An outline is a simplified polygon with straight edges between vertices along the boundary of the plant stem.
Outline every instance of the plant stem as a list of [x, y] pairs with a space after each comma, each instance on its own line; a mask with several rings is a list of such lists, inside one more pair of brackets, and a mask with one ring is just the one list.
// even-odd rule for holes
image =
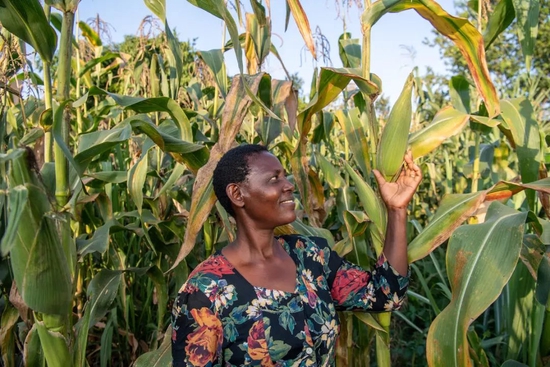
[[[51, 70], [51, 63], [47, 61], [43, 60], [44, 68], [43, 74], [44, 78], [44, 89], [45, 109], [51, 109], [53, 100], [52, 93]], [[52, 162], [53, 160], [52, 151], [53, 139], [51, 131], [46, 131], [44, 138], [44, 162]], [[51, 9], [50, 5], [44, 4], [44, 12], [48, 20], [50, 19]]]
[[481, 136], [481, 132], [475, 131], [474, 130], [475, 140], [474, 153], [474, 157], [472, 175], [472, 179], [471, 192], [473, 193], [478, 191], [478, 182], [480, 166], [480, 152]]
[[[57, 98], [59, 103], [69, 100], [70, 96], [71, 59], [72, 49], [71, 43], [72, 39], [74, 24], [75, 14], [69, 11], [64, 13], [61, 33], [59, 53], [58, 82]], [[56, 142], [55, 147], [55, 157], [56, 187], [55, 194], [58, 205], [63, 206], [67, 203], [69, 195], [68, 163], [60, 146]], [[67, 107], [63, 113], [63, 118], [61, 130], [61, 137], [64, 143], [68, 146], [69, 138], [69, 131], [71, 119], [71, 109]]]

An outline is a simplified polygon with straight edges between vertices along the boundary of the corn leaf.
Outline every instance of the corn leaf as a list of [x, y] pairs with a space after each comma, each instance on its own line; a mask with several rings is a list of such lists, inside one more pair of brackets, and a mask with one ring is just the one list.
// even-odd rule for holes
[[8, 191], [8, 216], [7, 225], [0, 244], [1, 255], [6, 256], [15, 243], [15, 238], [17, 235], [21, 217], [25, 210], [28, 199], [28, 191], [26, 187], [22, 185], [18, 185]]
[[538, 32], [538, 26], [540, 7], [540, 0], [511, 0], [513, 1], [517, 22], [518, 34], [523, 54], [525, 58], [526, 68], [528, 72], [531, 70], [531, 62], [534, 50]]
[[110, 237], [109, 236], [111, 228], [115, 226], [122, 227], [122, 226], [116, 219], [112, 218], [103, 225], [95, 229], [91, 238], [87, 240], [77, 240], [77, 251], [80, 257], [84, 256], [89, 253], [98, 252], [102, 254], [108, 249], [109, 241]]
[[471, 113], [470, 100], [470, 84], [466, 78], [461, 75], [451, 77], [449, 84], [449, 92], [451, 100], [452, 105], [455, 109], [459, 111], [467, 114]]
[[526, 184], [511, 182], [502, 181], [498, 183], [488, 190], [486, 199], [487, 201], [508, 199], [513, 195], [526, 189], [530, 189], [541, 192], [545, 193], [550, 194], [550, 178], [547, 178]]
[[550, 291], [550, 251], [547, 250], [543, 257], [538, 269], [537, 276], [536, 290], [535, 294], [536, 296], [536, 300], [542, 305], [546, 306], [548, 302]]
[[527, 213], [519, 212], [495, 201], [488, 209], [486, 220], [483, 224], [464, 226], [457, 229], [451, 238], [447, 252], [447, 270], [451, 285], [453, 298], [450, 303], [434, 320], [428, 333], [427, 350], [428, 363], [432, 366], [471, 366], [467, 332], [469, 325], [497, 298], [511, 276], [516, 266], [519, 256]]
[[483, 39], [486, 51], [490, 47], [492, 43], [496, 40], [499, 34], [500, 34], [512, 23], [516, 16], [514, 8], [513, 0], [500, 0], [495, 7], [493, 11], [489, 14], [489, 18], [487, 25], [483, 34]]
[[222, 50], [218, 49], [207, 51], [199, 51], [198, 54], [201, 58], [206, 64], [210, 70], [221, 93], [224, 99], [227, 95], [229, 84]]
[[52, 62], [57, 45], [57, 34], [50, 25], [46, 17], [42, 7], [38, 0], [28, 0], [24, 1], [16, 0], [2, 0], [0, 3], [0, 22], [4, 28], [30, 45], [38, 52], [43, 61]]
[[469, 194], [452, 194], [444, 197], [431, 221], [409, 245], [407, 251], [409, 263], [412, 263], [425, 257], [450, 237], [452, 233], [468, 219], [479, 207], [484, 200], [486, 195], [485, 191]]
[[432, 122], [428, 125], [410, 135], [409, 140], [410, 149], [414, 158], [418, 158], [426, 155], [438, 148], [444, 141], [462, 131], [471, 116], [448, 106], [437, 112]]
[[163, 112], [167, 112], [177, 123], [180, 130], [181, 139], [189, 142], [193, 141], [193, 136], [189, 120], [184, 112], [176, 101], [168, 97], [146, 98], [140, 97], [124, 96], [106, 91], [97, 87], [93, 87], [88, 91], [89, 96], [100, 95], [107, 95], [114, 99], [115, 102], [122, 107], [132, 110], [138, 113]]
[[473, 79], [485, 103], [490, 117], [494, 117], [500, 113], [499, 100], [487, 67], [482, 36], [472, 24], [466, 19], [452, 16], [443, 10], [439, 4], [432, 0], [381, 0], [375, 2], [370, 8], [366, 9], [362, 17], [363, 27], [370, 28], [387, 12], [400, 12], [406, 10], [413, 9], [420, 15], [431, 23], [437, 31], [451, 40], [459, 49], [467, 64]]
[[169, 326], [164, 336], [163, 341], [158, 349], [142, 354], [136, 361], [134, 365], [136, 367], [170, 367], [172, 364], [171, 342], [172, 334], [172, 328], [173, 327]]
[[[67, 367], [72, 365], [71, 361], [72, 361], [67, 341], [63, 334], [55, 330], [58, 328], [52, 326], [45, 320], [41, 320], [37, 318], [35, 324], [40, 340], [40, 345], [44, 353], [47, 364], [47, 366], [56, 367]], [[50, 316], [43, 315], [44, 319], [50, 319]], [[57, 322], [53, 325], [58, 326]], [[56, 293], [52, 289], [51, 292]]]
[[311, 30], [307, 16], [301, 5], [299, 0], [287, 0], [287, 4], [299, 30], [306, 44], [312, 55], [315, 59], [317, 58], [315, 46], [313, 39]]
[[363, 178], [359, 176], [347, 162], [343, 162], [346, 171], [354, 183], [357, 194], [364, 210], [374, 226], [374, 229], [371, 229], [371, 234], [373, 238], [373, 245], [378, 256], [381, 253], [383, 248], [387, 221], [386, 212], [386, 207], [380, 198], [371, 187], [371, 186], [366, 183]]
[[[519, 167], [520, 172], [523, 183], [529, 183], [538, 179], [538, 172], [541, 160], [541, 143], [539, 131], [539, 126], [535, 118], [533, 108], [527, 98], [516, 98], [518, 99], [505, 100], [501, 101], [502, 117], [506, 123], [513, 139], [512, 143], [515, 147], [518, 155]], [[531, 209], [533, 209], [536, 198], [534, 192], [527, 192], [528, 201]]]
[[339, 52], [340, 58], [345, 68], [361, 68], [361, 47], [358, 39], [351, 39], [351, 34], [346, 32], [339, 37]]
[[181, 47], [179, 42], [173, 34], [169, 26], [167, 21], [165, 21], [165, 33], [167, 38], [168, 44], [168, 50], [166, 54], [167, 56], [168, 63], [172, 71], [175, 73], [176, 77], [175, 79], [171, 78], [171, 92], [170, 96], [174, 99], [178, 98], [177, 97], [177, 93], [179, 86], [182, 74], [183, 64], [183, 59]]
[[[40, 338], [38, 334], [37, 325], [34, 323], [32, 328], [27, 335], [25, 339], [25, 345], [23, 357], [26, 367], [44, 367], [46, 362], [40, 341]], [[6, 367], [11, 367], [16, 365], [14, 364], [12, 365], [6, 364]]]
[[396, 179], [401, 169], [403, 162], [403, 158], [407, 149], [407, 145], [412, 115], [412, 102], [413, 74], [411, 73], [408, 78], [400, 95], [392, 108], [386, 124], [381, 135], [377, 151], [377, 168], [385, 177], [387, 181], [392, 181]]
[[339, 110], [335, 113], [341, 128], [345, 135], [349, 148], [353, 155], [354, 160], [364, 176], [368, 176], [371, 171], [369, 150], [368, 149], [368, 142], [367, 135], [364, 129], [362, 122], [359, 117], [361, 111], [356, 107], [345, 112], [341, 110]]
[[145, 5], [157, 16], [160, 18], [163, 23], [165, 22], [166, 18], [166, 0], [144, 0]]
[[91, 28], [88, 24], [82, 21], [81, 20], [78, 24], [80, 30], [83, 37], [85, 37], [91, 45], [95, 47], [99, 47], [102, 46], [102, 42], [100, 37], [96, 31]]
[[[10, 304], [7, 304], [1, 315], [0, 328], [0, 349], [2, 352], [1, 360], [6, 367], [12, 367], [16, 366], [15, 359], [16, 352], [15, 345], [16, 339], [12, 329], [16, 326], [19, 317], [19, 313], [17, 309]], [[32, 346], [36, 348], [36, 345]]]
[[320, 169], [323, 174], [324, 179], [332, 189], [336, 190], [345, 186], [345, 182], [340, 174], [338, 169], [331, 164], [324, 156], [320, 154], [316, 154], [316, 159], [318, 163]]
[[162, 271], [156, 266], [152, 266], [147, 272], [147, 276], [151, 279], [155, 287], [156, 293], [157, 317], [158, 323], [157, 327], [160, 332], [163, 328], [165, 319], [164, 317], [167, 309], [168, 301], [168, 289], [167, 282]]
[[144, 151], [142, 155], [138, 162], [131, 167], [128, 173], [128, 190], [135, 204], [140, 215], [142, 214], [143, 196], [143, 190], [148, 170], [148, 151]]

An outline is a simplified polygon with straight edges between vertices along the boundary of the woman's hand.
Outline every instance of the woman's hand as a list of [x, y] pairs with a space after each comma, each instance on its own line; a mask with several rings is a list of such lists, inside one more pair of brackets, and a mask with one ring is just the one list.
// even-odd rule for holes
[[418, 186], [422, 179], [422, 173], [420, 169], [413, 161], [412, 153], [408, 150], [404, 157], [405, 164], [398, 178], [395, 182], [387, 182], [379, 171], [373, 169], [373, 172], [378, 183], [380, 194], [388, 210], [402, 209], [406, 209]]

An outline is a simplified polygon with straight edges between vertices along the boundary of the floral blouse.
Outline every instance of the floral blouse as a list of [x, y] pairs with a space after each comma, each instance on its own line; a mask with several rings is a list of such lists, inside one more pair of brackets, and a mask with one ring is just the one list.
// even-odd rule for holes
[[410, 279], [400, 275], [390, 265], [382, 254], [373, 271], [369, 272], [343, 259], [330, 249], [325, 239], [298, 235], [286, 235], [276, 238], [295, 262], [297, 269], [297, 284], [294, 293], [252, 286], [219, 251], [197, 266], [181, 289], [173, 308], [172, 358], [174, 367], [189, 366], [334, 366], [336, 341], [339, 331], [338, 310], [390, 311], [400, 308]]

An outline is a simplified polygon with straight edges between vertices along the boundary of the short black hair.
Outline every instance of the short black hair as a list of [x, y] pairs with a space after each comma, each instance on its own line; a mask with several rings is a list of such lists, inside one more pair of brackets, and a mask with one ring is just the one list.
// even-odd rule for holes
[[236, 183], [240, 183], [245, 181], [249, 173], [249, 159], [253, 156], [262, 152], [268, 151], [266, 147], [262, 145], [252, 144], [241, 145], [231, 149], [224, 154], [218, 163], [213, 174], [213, 186], [215, 194], [223, 208], [232, 216], [235, 216], [231, 201], [227, 195], [226, 189], [229, 184]]

